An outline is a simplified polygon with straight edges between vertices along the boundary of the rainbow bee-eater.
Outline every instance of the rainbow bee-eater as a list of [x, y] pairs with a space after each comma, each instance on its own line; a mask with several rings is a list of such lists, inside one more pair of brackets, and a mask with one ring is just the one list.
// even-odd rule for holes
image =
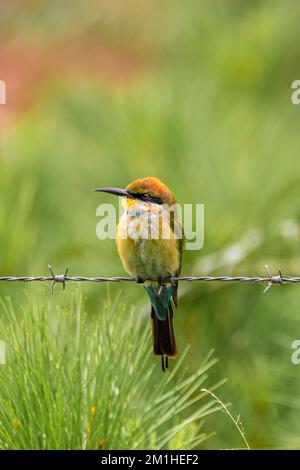
[[176, 202], [172, 191], [158, 179], [154, 177], [148, 177], [134, 181], [124, 189], [116, 188], [102, 188], [95, 190], [116, 195], [123, 198], [124, 212], [119, 221], [116, 240], [118, 252], [126, 271], [136, 278], [138, 282], [144, 285], [151, 302], [151, 311], [154, 355], [161, 356], [163, 372], [168, 366], [168, 358], [176, 357], [177, 349], [173, 325], [173, 314], [172, 301], [177, 308], [177, 294], [178, 282], [174, 282], [173, 277], [177, 277], [181, 271], [183, 232], [181, 224], [176, 214]]

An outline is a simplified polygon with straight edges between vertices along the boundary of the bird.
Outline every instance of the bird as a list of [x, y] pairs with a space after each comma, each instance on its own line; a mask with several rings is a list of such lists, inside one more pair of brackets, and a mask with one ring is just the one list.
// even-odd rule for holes
[[173, 323], [173, 305], [177, 308], [177, 299], [178, 281], [174, 281], [173, 277], [178, 277], [181, 271], [184, 233], [183, 227], [176, 211], [176, 200], [171, 190], [159, 179], [155, 177], [147, 177], [138, 179], [127, 185], [125, 189], [113, 187], [95, 189], [95, 191], [108, 193], [122, 197], [124, 212], [120, 218], [117, 230], [116, 238], [117, 250], [125, 269], [131, 276], [135, 277], [138, 283], [143, 285], [147, 292], [151, 305], [152, 335], [154, 355], [161, 357], [161, 365], [163, 373], [168, 367], [169, 363], [168, 359], [177, 357], [177, 348]]

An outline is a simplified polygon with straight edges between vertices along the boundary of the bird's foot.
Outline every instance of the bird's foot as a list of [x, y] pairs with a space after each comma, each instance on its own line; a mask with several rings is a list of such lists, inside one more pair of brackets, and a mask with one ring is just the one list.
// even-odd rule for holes
[[144, 284], [144, 281], [141, 277], [137, 276], [136, 278], [136, 282], [140, 285]]
[[158, 282], [160, 286], [164, 286], [171, 282], [172, 282], [172, 276], [161, 276], [158, 278]]

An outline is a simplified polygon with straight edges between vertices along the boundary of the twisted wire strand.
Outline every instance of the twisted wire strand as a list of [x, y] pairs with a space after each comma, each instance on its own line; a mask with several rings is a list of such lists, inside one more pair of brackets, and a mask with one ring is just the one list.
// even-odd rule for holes
[[9, 277], [0, 277], [0, 281], [9, 282], [43, 282], [47, 281], [66, 282], [136, 282], [136, 278], [124, 277], [70, 277], [62, 275], [60, 275], [53, 277], [14, 277], [13, 276]]
[[[272, 275], [268, 266], [266, 264], [265, 268], [268, 275], [263, 277], [257, 276], [253, 277], [245, 276], [199, 276], [169, 277], [166, 281], [173, 282], [236, 282], [245, 283], [249, 282], [256, 283], [263, 283], [268, 284], [263, 292], [267, 292], [274, 284], [281, 285], [291, 283], [300, 283], [300, 277], [289, 277], [283, 276], [281, 270], [278, 271], [279, 274], [275, 276]], [[133, 277], [125, 277], [121, 276], [115, 277], [87, 277], [81, 276], [73, 277], [67, 276], [68, 268], [66, 269], [64, 274], [56, 275], [50, 265], [47, 265], [52, 276], [41, 276], [37, 277], [21, 276], [23, 277], [10, 276], [0, 277], [0, 282], [53, 282], [51, 287], [52, 293], [56, 283], [62, 283], [64, 290], [66, 282], [92, 282], [96, 283], [107, 282], [140, 282], [139, 280]]]
[[[273, 284], [300, 283], [300, 277], [281, 277], [280, 282], [276, 280], [277, 276], [271, 278], [267, 277], [257, 277], [235, 276], [195, 276], [173, 277], [172, 276], [167, 279], [170, 281], [176, 281], [180, 282], [184, 281], [191, 282], [233, 282], [272, 282]], [[7, 282], [50, 282], [55, 280], [56, 282], [137, 282], [137, 279], [133, 277], [82, 277], [84, 276], [71, 277], [60, 275], [55, 277], [55, 279], [51, 276], [45, 277], [18, 277], [12, 276], [0, 277], [0, 281]]]

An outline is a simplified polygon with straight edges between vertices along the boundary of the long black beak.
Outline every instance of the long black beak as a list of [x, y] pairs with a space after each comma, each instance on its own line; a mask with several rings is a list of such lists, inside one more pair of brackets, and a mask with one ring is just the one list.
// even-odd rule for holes
[[111, 187], [113, 188], [100, 188], [93, 190], [96, 192], [104, 192], [116, 195], [122, 197], [126, 197], [131, 198], [133, 197], [130, 193], [123, 189], [119, 188]]

